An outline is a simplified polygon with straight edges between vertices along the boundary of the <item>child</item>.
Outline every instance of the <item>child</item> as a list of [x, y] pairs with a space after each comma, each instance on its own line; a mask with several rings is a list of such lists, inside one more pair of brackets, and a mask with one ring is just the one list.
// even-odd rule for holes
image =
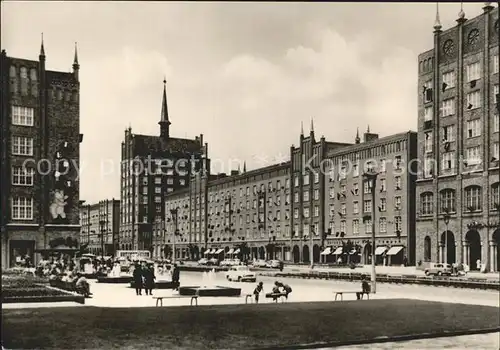
[[258, 283], [258, 284], [254, 290], [253, 295], [254, 293], [255, 298], [255, 302], [258, 303], [259, 299], [259, 294], [263, 292], [263, 283], [262, 281]]

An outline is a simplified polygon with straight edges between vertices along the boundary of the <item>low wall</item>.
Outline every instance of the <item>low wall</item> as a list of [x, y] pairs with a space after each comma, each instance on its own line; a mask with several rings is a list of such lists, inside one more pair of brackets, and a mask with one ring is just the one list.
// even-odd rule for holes
[[52, 302], [76, 302], [80, 304], [85, 304], [85, 298], [80, 295], [71, 295], [67, 295], [49, 296], [23, 296], [15, 297], [17, 296], [7, 297], [2, 297], [2, 303], [29, 303]]
[[[471, 278], [439, 277], [435, 276], [431, 277], [412, 275], [400, 275], [396, 276], [387, 274], [377, 274], [377, 282], [385, 283], [408, 284], [416, 284], [432, 286], [440, 286], [475, 289], [496, 290], [500, 291], [500, 281], [493, 280], [489, 280], [485, 278]], [[352, 272], [353, 273], [323, 272], [305, 272], [287, 273], [279, 272], [275, 273], [267, 272], [260, 272], [259, 275], [277, 277], [301, 278], [308, 279], [328, 279], [355, 281], [360, 281], [362, 276], [369, 276], [369, 274]]]
[[179, 267], [180, 271], [184, 271], [203, 272], [207, 272], [213, 270], [216, 272], [224, 271], [228, 271], [229, 267], [209, 266], [194, 266], [182, 265], [177, 266]]

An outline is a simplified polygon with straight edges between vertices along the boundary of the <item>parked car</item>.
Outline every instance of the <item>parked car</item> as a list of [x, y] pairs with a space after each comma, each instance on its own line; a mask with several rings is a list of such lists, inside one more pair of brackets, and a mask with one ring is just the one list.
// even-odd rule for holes
[[255, 282], [256, 280], [256, 273], [252, 272], [247, 266], [234, 266], [229, 269], [229, 270], [226, 275], [226, 278], [230, 281], [246, 281]]
[[254, 261], [253, 264], [254, 267], [265, 268], [267, 266], [267, 262], [265, 260], [261, 259]]
[[204, 266], [209, 264], [208, 263], [209, 260], [205, 258], [203, 258], [198, 261], [198, 265]]
[[279, 269], [281, 265], [281, 261], [277, 260], [270, 260], [266, 262], [266, 267], [270, 268]]
[[211, 258], [210, 260], [209, 258], [207, 265], [214, 266], [218, 266], [219, 264], [219, 260], [215, 258]]
[[452, 266], [451, 264], [437, 263], [430, 263], [429, 267], [425, 268], [424, 272], [426, 276], [435, 275], [441, 276], [442, 275], [446, 275], [451, 276], [453, 271]]

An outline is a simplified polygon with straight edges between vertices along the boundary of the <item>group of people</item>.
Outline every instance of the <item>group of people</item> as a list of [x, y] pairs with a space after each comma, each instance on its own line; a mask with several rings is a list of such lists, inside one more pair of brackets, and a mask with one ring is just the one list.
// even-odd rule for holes
[[[156, 278], [154, 265], [150, 264], [142, 264], [136, 263], [133, 267], [132, 274], [136, 292], [136, 295], [142, 295], [142, 289], [144, 289], [146, 295], [152, 295], [152, 290], [153, 290]], [[180, 270], [177, 264], [174, 263], [172, 268], [170, 271], [169, 266], [161, 267], [162, 270], [165, 269], [170, 272], [171, 270], [171, 279], [175, 287], [175, 290], [178, 290], [180, 283]]]
[[[273, 288], [271, 293], [268, 293], [271, 298], [276, 302], [279, 297], [284, 296], [287, 300], [289, 295], [292, 291], [292, 288], [287, 284], [283, 283], [279, 281], [275, 281]], [[260, 294], [264, 293], [263, 281], [262, 283], [262, 281], [257, 284], [257, 285], [253, 292], [255, 303], [258, 303]]]

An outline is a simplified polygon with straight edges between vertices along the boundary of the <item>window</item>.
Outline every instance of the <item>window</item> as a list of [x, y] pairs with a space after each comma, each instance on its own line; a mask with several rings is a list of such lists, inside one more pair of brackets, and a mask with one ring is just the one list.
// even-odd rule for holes
[[[162, 180], [161, 182], [161, 177], [155, 177], [154, 183], [157, 184], [161, 184]], [[145, 182], [144, 180], [145, 184], [147, 184], [147, 178], [144, 178]]]
[[318, 217], [319, 215], [319, 206], [315, 206], [314, 209], [314, 217]]
[[285, 179], [285, 187], [287, 190], [290, 186], [290, 181], [287, 177], [287, 179]]
[[335, 209], [334, 205], [330, 205], [329, 210], [329, 216], [334, 217], [335, 215]]
[[400, 156], [396, 156], [395, 159], [395, 168], [396, 170], [400, 170], [401, 169], [402, 157]]
[[493, 132], [499, 132], [500, 130], [500, 115], [497, 114], [492, 117], [493, 127], [492, 126]]
[[433, 87], [433, 83], [431, 79], [424, 84], [424, 103], [427, 103], [432, 101]]
[[157, 194], [161, 194], [161, 187], [155, 187], [155, 193]]
[[155, 203], [161, 203], [161, 196], [155, 196]]
[[468, 93], [466, 99], [467, 109], [475, 109], [481, 107], [481, 98], [480, 91], [473, 91], [475, 92]]
[[425, 132], [425, 139], [424, 144], [425, 152], [427, 153], [431, 153], [433, 150], [433, 138], [432, 140], [433, 135], [432, 131], [427, 131], [429, 132]]
[[433, 194], [429, 192], [425, 192], [427, 193], [422, 193], [420, 197], [420, 215], [432, 215], [434, 210], [433, 209]]
[[433, 173], [433, 169], [434, 161], [432, 156], [430, 155], [426, 155], [424, 161], [424, 178], [427, 178], [432, 177]]
[[353, 203], [353, 214], [358, 214], [359, 212], [359, 203], [360, 202], [356, 201], [354, 202]]
[[380, 202], [379, 211], [381, 212], [385, 212], [387, 207], [387, 199], [385, 198], [381, 198]]
[[354, 183], [353, 186], [354, 195], [358, 195], [359, 191], [359, 185], [358, 183]]
[[319, 190], [317, 189], [315, 189], [313, 193], [314, 193], [314, 200], [319, 200]]
[[442, 76], [443, 86], [443, 90], [444, 90], [455, 87], [455, 72], [453, 71], [449, 71], [451, 72], [444, 73]]
[[12, 185], [27, 186], [33, 186], [34, 169], [30, 168], [22, 167], [12, 167]]
[[466, 66], [466, 76], [467, 82], [471, 82], [471, 81], [480, 79], [480, 64], [479, 62], [475, 62]]
[[250, 194], [250, 188], [248, 187], [246, 187], [246, 196], [249, 196]]
[[372, 210], [372, 204], [371, 200], [365, 200], [364, 203], [364, 212], [366, 213], [370, 213]]
[[298, 211], [298, 209], [294, 209], [294, 218], [297, 219], [299, 218]]
[[20, 197], [13, 197], [12, 200], [12, 212], [11, 210], [13, 220], [33, 220], [33, 202], [32, 198]]
[[500, 183], [496, 182], [498, 183], [492, 185], [491, 198], [491, 204], [490, 208], [493, 210], [500, 210]]
[[142, 197], [142, 203], [143, 205], [147, 205], [148, 203], [148, 198], [149, 197], [146, 196]]
[[353, 165], [353, 177], [358, 177], [359, 175], [359, 164], [355, 163]]
[[294, 186], [297, 187], [299, 186], [299, 179], [297, 174], [294, 178]]
[[303, 214], [304, 218], [309, 218], [310, 215], [309, 208], [304, 208], [303, 210]]
[[370, 194], [371, 192], [371, 185], [370, 181], [364, 181], [364, 194]]
[[442, 101], [441, 112], [441, 116], [444, 117], [449, 116], [455, 114], [455, 102], [454, 98], [450, 98]]
[[319, 172], [317, 171], [312, 172], [314, 173], [314, 183], [319, 183]]
[[12, 124], [14, 125], [27, 126], [33, 126], [34, 124], [34, 109], [32, 108], [16, 106], [12, 106]]
[[23, 67], [21, 67], [20, 71], [20, 75], [21, 79], [27, 79], [28, 77], [27, 68]]
[[396, 232], [401, 232], [402, 230], [402, 220], [401, 216], [396, 216], [395, 219], [395, 228]]
[[493, 145], [493, 157], [495, 161], [496, 161], [500, 160], [500, 143], [498, 142], [494, 142]]
[[169, 185], [173, 185], [174, 181], [173, 178], [167, 178], [166, 184], [167, 183]]
[[495, 84], [493, 88], [493, 100], [495, 104], [496, 104], [500, 103], [500, 99], [499, 96], [500, 92], [499, 88], [499, 84]]
[[346, 204], [344, 203], [342, 203], [341, 206], [341, 212], [342, 216], [345, 216], [346, 214], [346, 210], [347, 212], [346, 208]]
[[33, 140], [32, 138], [24, 137], [14, 136], [12, 140], [12, 154], [15, 155], [33, 156]]
[[450, 142], [454, 141], [454, 125], [443, 126], [443, 141], [446, 142]]
[[467, 154], [466, 152], [467, 157], [466, 161], [464, 165], [467, 166], [476, 165], [481, 164], [481, 151], [480, 146], [475, 146], [467, 148]]
[[294, 202], [297, 203], [299, 202], [299, 195], [296, 191], [296, 193], [294, 193]]
[[381, 159], [380, 162], [380, 171], [381, 173], [385, 173], [386, 171], [386, 159]]
[[352, 224], [353, 230], [353, 234], [359, 234], [359, 220], [355, 219], [356, 220], [353, 220]]
[[495, 55], [494, 55], [492, 60], [493, 62], [493, 68], [492, 70], [493, 74], [499, 73], [499, 55], [497, 54]]
[[454, 212], [456, 211], [455, 202], [455, 191], [451, 189], [445, 189], [440, 192], [440, 209], [442, 213], [446, 207], [449, 213], [450, 212]]
[[346, 221], [342, 220], [340, 224], [340, 231], [344, 233], [346, 232]]
[[450, 170], [455, 168], [455, 161], [454, 152], [445, 152], [447, 153], [443, 153], [442, 158], [441, 170]]
[[179, 185], [181, 186], [185, 186], [186, 182], [187, 181], [183, 179], [179, 179]]
[[396, 176], [395, 179], [395, 189], [397, 190], [401, 190], [402, 186], [402, 181], [401, 176]]
[[372, 220], [370, 219], [368, 219], [364, 221], [365, 229], [365, 233], [368, 234], [372, 233]]
[[401, 196], [396, 196], [395, 199], [395, 209], [397, 210], [401, 210]]
[[466, 210], [469, 211], [478, 211], [482, 209], [482, 205], [481, 187], [477, 186], [470, 186], [466, 188], [465, 187], [465, 192], [464, 205]]
[[335, 191], [334, 187], [331, 187], [329, 190], [329, 197], [330, 199], [334, 199], [335, 195]]
[[382, 233], [386, 233], [387, 231], [387, 219], [385, 218], [380, 218], [379, 221], [379, 231]]
[[433, 107], [431, 106], [429, 107], [425, 107], [424, 112], [424, 121], [432, 121], [433, 119]]
[[384, 178], [385, 179], [380, 179], [380, 190], [381, 192], [385, 192], [387, 187], [386, 184], [386, 179]]

